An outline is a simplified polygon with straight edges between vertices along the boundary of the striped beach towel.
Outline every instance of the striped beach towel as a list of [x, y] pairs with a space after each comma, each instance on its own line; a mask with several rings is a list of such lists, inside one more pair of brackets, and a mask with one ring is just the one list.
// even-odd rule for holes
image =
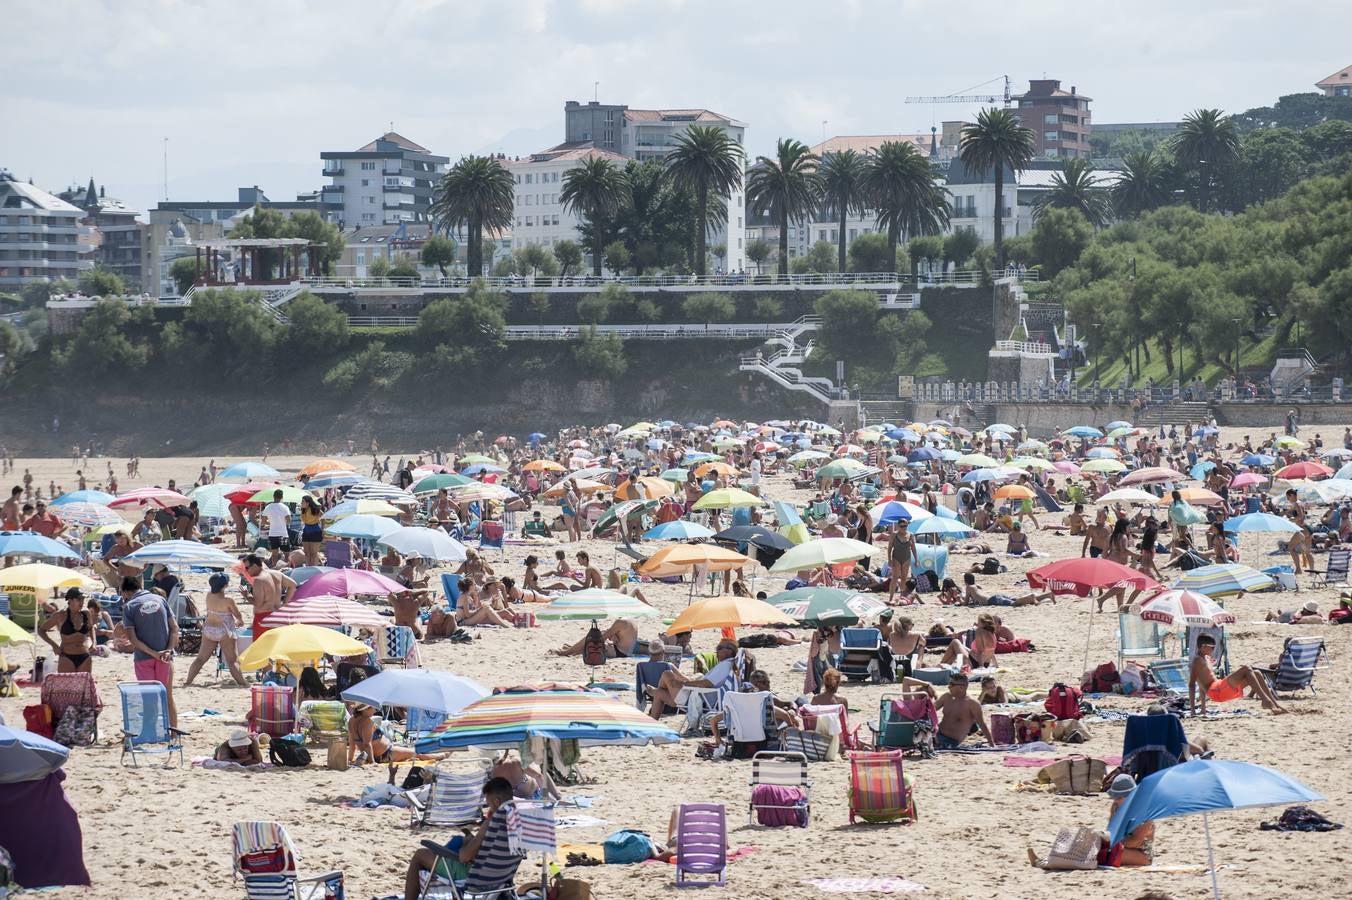
[[517, 853], [539, 852], [548, 855], [555, 855], [557, 843], [554, 812], [552, 808], [525, 806], [515, 803], [509, 808], [507, 821], [510, 850]]

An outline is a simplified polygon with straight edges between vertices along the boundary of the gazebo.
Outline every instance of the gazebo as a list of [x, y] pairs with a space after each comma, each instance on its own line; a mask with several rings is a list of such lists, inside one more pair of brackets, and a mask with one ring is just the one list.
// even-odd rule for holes
[[[279, 284], [290, 283], [302, 277], [314, 277], [320, 275], [318, 254], [314, 250], [319, 246], [304, 238], [250, 238], [206, 241], [196, 245], [197, 257], [197, 270], [202, 273], [198, 283], [207, 284], [243, 283], [248, 284]], [[222, 277], [221, 269], [225, 261], [224, 253], [234, 256], [233, 277]], [[264, 254], [276, 254], [270, 261]], [[274, 273], [276, 277], [265, 277]]]

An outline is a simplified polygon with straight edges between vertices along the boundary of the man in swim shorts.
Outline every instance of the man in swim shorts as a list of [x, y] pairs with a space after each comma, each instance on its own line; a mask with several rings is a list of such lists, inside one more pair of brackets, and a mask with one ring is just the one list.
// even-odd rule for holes
[[1213, 668], [1211, 655], [1216, 647], [1216, 640], [1209, 635], [1204, 634], [1198, 637], [1196, 644], [1196, 653], [1191, 662], [1189, 688], [1189, 708], [1194, 715], [1199, 711], [1205, 715], [1208, 700], [1221, 703], [1241, 698], [1247, 689], [1251, 689], [1266, 709], [1275, 714], [1287, 712], [1278, 703], [1264, 676], [1247, 665], [1239, 667], [1224, 679], [1217, 677]]

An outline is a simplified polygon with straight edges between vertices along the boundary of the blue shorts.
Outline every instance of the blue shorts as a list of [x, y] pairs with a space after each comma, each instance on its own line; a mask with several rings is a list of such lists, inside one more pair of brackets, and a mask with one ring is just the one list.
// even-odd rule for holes
[[956, 741], [941, 733], [935, 732], [935, 745], [937, 749], [946, 750], [951, 750], [956, 749], [962, 746], [962, 741]]
[[1014, 606], [1014, 598], [1008, 595], [1002, 594], [994, 594], [989, 597], [989, 605], [995, 606], [1010, 607]]

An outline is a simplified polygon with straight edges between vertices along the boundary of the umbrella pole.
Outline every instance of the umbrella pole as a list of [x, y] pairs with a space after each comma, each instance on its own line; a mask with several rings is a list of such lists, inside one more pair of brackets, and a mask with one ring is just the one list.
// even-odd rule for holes
[[1095, 605], [1094, 598], [1091, 597], [1090, 616], [1089, 625], [1087, 629], [1084, 657], [1084, 662], [1082, 667], [1082, 671], [1088, 671], [1088, 660], [1092, 630], [1095, 613]]
[[1214, 900], [1220, 900], [1220, 895], [1212, 842], [1209, 831], [1209, 816], [1204, 812], [1203, 816], [1204, 832], [1207, 844], [1208, 856], [1208, 866], [1210, 871]]

